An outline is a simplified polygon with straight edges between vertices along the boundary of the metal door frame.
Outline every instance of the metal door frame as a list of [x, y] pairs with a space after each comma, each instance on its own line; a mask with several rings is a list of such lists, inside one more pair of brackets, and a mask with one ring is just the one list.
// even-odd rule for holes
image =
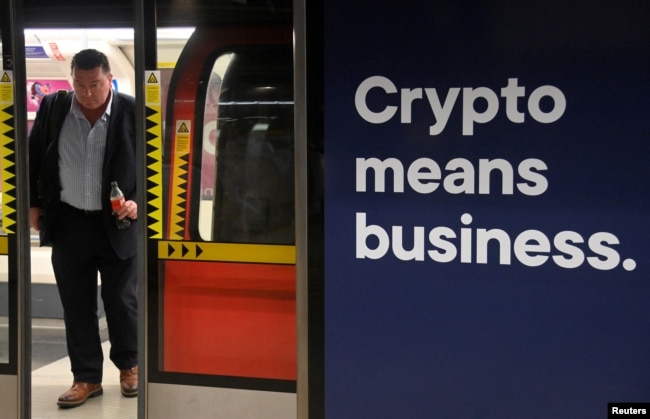
[[9, 405], [3, 404], [3, 410], [11, 415], [15, 411], [17, 418], [31, 418], [31, 291], [30, 282], [31, 274], [30, 259], [29, 208], [28, 167], [28, 145], [26, 140], [16, 141], [27, 138], [27, 126], [26, 97], [17, 86], [26, 86], [25, 46], [22, 3], [18, 0], [9, 0], [2, 14], [0, 25], [2, 29], [3, 61], [2, 76], [11, 74], [13, 87], [13, 105], [4, 110], [11, 115], [6, 121], [11, 128], [5, 134], [2, 156], [6, 161], [13, 160], [13, 167], [3, 167], [3, 173], [14, 177], [5, 179], [5, 185], [10, 184], [12, 189], [4, 191], [5, 208], [11, 208], [12, 212], [2, 215], [10, 226], [6, 237], [8, 261], [9, 326], [9, 363], [0, 365], [0, 374], [3, 379], [0, 383], [3, 393], [7, 391], [16, 396], [14, 405], [8, 399]]

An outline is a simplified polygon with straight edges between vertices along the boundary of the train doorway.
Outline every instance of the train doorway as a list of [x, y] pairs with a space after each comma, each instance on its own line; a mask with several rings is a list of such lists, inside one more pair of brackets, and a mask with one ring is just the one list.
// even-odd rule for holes
[[[71, 384], [70, 369], [66, 348], [63, 314], [55, 284], [50, 259], [50, 247], [39, 247], [37, 231], [23, 231], [19, 207], [27, 202], [18, 192], [26, 192], [26, 180], [20, 171], [26, 169], [23, 138], [27, 138], [42, 96], [60, 89], [70, 90], [69, 65], [71, 54], [83, 48], [92, 47], [107, 51], [115, 74], [115, 87], [133, 94], [133, 68], [124, 51], [133, 50], [133, 30], [99, 30], [26, 28], [24, 32], [24, 46], [13, 38], [18, 30], [3, 32], [3, 115], [2, 208], [3, 220], [0, 241], [0, 361], [4, 416], [9, 417], [70, 417], [70, 412], [57, 411], [56, 398]], [[137, 400], [130, 400], [130, 405], [108, 403], [96, 407], [99, 412], [78, 412], [85, 417], [136, 417]], [[107, 341], [106, 323], [100, 307], [100, 327], [103, 342]], [[130, 32], [131, 40], [123, 37]], [[21, 266], [26, 260], [27, 266]]]
[[[57, 399], [72, 383], [71, 365], [68, 356], [62, 307], [55, 282], [51, 259], [51, 246], [40, 246], [38, 232], [30, 230], [31, 288], [32, 355], [31, 370], [31, 418], [56, 417], [118, 417], [133, 418], [137, 417], [138, 398], [129, 399], [121, 397], [119, 386], [119, 372], [109, 359], [110, 347], [106, 318], [101, 297], [101, 277], [97, 282], [97, 294], [99, 329], [104, 357], [103, 397], [92, 398], [76, 409], [62, 409], [57, 406]], [[133, 28], [38, 28], [28, 27], [24, 29], [26, 73], [25, 88], [19, 90], [25, 94], [28, 133], [32, 128], [42, 97], [60, 90], [72, 91], [72, 81], [70, 75], [70, 63], [73, 55], [82, 49], [94, 48], [107, 54], [113, 76], [112, 87], [114, 91], [134, 95], [134, 71], [132, 54], [133, 48]]]
[[[1, 375], [3, 394], [7, 399], [3, 406], [13, 406], [27, 417], [70, 417], [78, 411], [57, 409], [56, 402], [59, 395], [68, 388], [71, 381], [70, 365], [67, 355], [63, 314], [51, 264], [51, 247], [39, 247], [38, 231], [30, 230], [25, 240], [30, 270], [17, 273], [14, 235], [16, 231], [15, 208], [12, 204], [17, 199], [11, 193], [14, 188], [10, 181], [16, 178], [15, 167], [6, 162], [12, 158], [6, 156], [3, 166], [4, 214], [0, 242], [0, 372], [3, 368], [15, 373], [18, 381]], [[85, 48], [95, 48], [106, 53], [112, 68], [114, 90], [135, 95], [134, 46], [134, 30], [130, 28], [68, 28], [64, 29], [26, 28], [24, 32], [25, 83], [15, 80], [13, 71], [4, 70], [5, 77], [11, 80], [12, 96], [23, 102], [26, 111], [23, 116], [17, 112], [14, 120], [26, 122], [25, 138], [31, 129], [42, 97], [61, 89], [71, 90], [70, 59], [78, 51]], [[137, 417], [137, 399], [121, 399], [117, 371], [108, 359], [109, 348], [108, 334], [102, 301], [99, 297], [101, 284], [98, 280], [99, 327], [105, 355], [105, 391], [100, 403], [87, 403], [78, 414], [84, 417]], [[193, 29], [189, 27], [161, 28], [158, 36], [162, 40], [158, 48], [160, 80], [165, 97], [169, 79], [178, 56]], [[27, 388], [24, 402], [18, 403], [16, 396], [22, 386], [21, 379]], [[12, 122], [5, 111], [3, 122], [5, 127]], [[5, 41], [4, 58], [8, 60], [9, 42]], [[2, 105], [11, 111], [19, 108], [13, 103]], [[22, 369], [16, 364], [21, 358], [24, 365]], [[19, 286], [25, 288], [21, 295], [18, 291]], [[5, 137], [16, 131], [5, 131]], [[20, 359], [21, 350], [26, 352]], [[4, 140], [13, 142], [13, 137]]]

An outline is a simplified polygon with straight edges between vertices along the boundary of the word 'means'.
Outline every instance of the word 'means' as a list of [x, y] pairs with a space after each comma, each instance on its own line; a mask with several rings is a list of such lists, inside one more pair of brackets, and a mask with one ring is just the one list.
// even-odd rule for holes
[[[416, 102], [423, 99], [423, 92], [426, 98], [436, 123], [429, 126], [429, 136], [436, 136], [443, 132], [448, 122], [455, 104], [461, 92], [461, 87], [450, 87], [443, 102], [436, 88], [399, 88], [399, 102], [389, 97], [398, 93], [398, 88], [391, 80], [383, 76], [370, 76], [360, 83], [355, 94], [355, 106], [358, 113], [365, 121], [375, 124], [382, 124], [391, 120], [399, 111], [401, 124], [412, 124], [412, 110]], [[499, 111], [500, 101], [496, 92], [487, 87], [462, 87], [462, 133], [465, 137], [474, 135], [474, 123], [484, 124], [493, 120]], [[560, 89], [551, 85], [536, 87], [528, 96], [527, 107], [528, 114], [536, 121], [547, 124], [557, 121], [566, 111], [566, 98]], [[500, 96], [505, 99], [505, 110], [507, 118], [514, 123], [521, 123], [525, 121], [526, 113], [519, 111], [519, 99], [526, 96], [526, 86], [518, 86], [518, 78], [508, 78], [508, 84], [500, 89]], [[379, 89], [385, 94], [377, 99], [380, 103], [381, 110], [371, 110], [368, 101], [369, 91]], [[553, 104], [550, 110], [543, 110], [539, 103], [546, 97], [550, 98]], [[475, 105], [476, 101], [484, 101], [486, 105], [482, 111], [477, 111]], [[373, 106], [378, 107], [374, 100]]]
[[382, 193], [386, 191], [387, 177], [393, 180], [392, 192], [401, 193], [405, 190], [405, 182], [409, 185], [410, 189], [421, 194], [428, 194], [434, 192], [442, 185], [444, 191], [451, 194], [473, 194], [477, 193], [483, 195], [493, 193], [491, 189], [493, 178], [501, 178], [501, 195], [513, 195], [515, 185], [517, 190], [524, 195], [535, 196], [543, 194], [548, 189], [548, 181], [543, 173], [548, 169], [546, 163], [539, 159], [533, 158], [526, 159], [520, 162], [517, 167], [517, 178], [515, 178], [515, 171], [511, 163], [504, 159], [480, 159], [477, 165], [464, 158], [456, 158], [449, 161], [442, 170], [438, 162], [429, 158], [419, 158], [411, 163], [405, 173], [404, 163], [400, 160], [392, 157], [383, 160], [372, 158], [356, 158], [356, 192], [368, 192], [368, 178], [374, 177], [374, 188], [370, 191]]

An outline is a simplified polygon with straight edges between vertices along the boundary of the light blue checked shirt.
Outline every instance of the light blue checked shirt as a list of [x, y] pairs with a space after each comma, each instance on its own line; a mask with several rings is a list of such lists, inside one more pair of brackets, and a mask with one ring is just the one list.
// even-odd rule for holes
[[60, 132], [58, 148], [59, 154], [59, 173], [61, 185], [61, 201], [82, 210], [98, 210], [102, 209], [101, 198], [101, 185], [102, 171], [112, 99], [112, 91], [111, 98], [105, 112], [92, 127], [81, 111], [75, 99], [72, 103], [71, 108], [65, 119]]

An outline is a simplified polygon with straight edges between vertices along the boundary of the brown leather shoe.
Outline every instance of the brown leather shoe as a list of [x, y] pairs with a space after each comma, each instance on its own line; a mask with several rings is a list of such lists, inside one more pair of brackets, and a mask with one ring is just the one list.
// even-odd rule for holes
[[88, 398], [92, 398], [100, 395], [104, 392], [100, 383], [73, 382], [73, 386], [59, 397], [57, 402], [58, 406], [66, 408], [75, 407], [85, 403]]
[[120, 382], [121, 392], [123, 396], [128, 397], [133, 397], [137, 396], [138, 392], [138, 367], [136, 366], [129, 369], [124, 370], [120, 370]]

